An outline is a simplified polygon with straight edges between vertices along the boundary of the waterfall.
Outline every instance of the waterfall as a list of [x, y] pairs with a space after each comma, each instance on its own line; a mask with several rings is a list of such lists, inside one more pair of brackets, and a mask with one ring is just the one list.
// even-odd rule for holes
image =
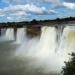
[[6, 29], [1, 29], [0, 32], [0, 42], [4, 40], [6, 31]]
[[[45, 55], [50, 55], [50, 53], [55, 52], [55, 49], [56, 49], [56, 31], [54, 27], [48, 27], [46, 26], [42, 28], [42, 30], [41, 30], [41, 36], [40, 36], [40, 39], [37, 37], [37, 38], [32, 38], [32, 39], [29, 39], [27, 40], [27, 37], [25, 36], [25, 30], [24, 29], [18, 29], [18, 33], [17, 34], [18, 36], [17, 36], [17, 40], [22, 42], [22, 45], [24, 45], [25, 48], [24, 48], [24, 51], [25, 49], [28, 49], [29, 53], [31, 52], [32, 53], [33, 52], [34, 53], [34, 55], [40, 54], [41, 56], [45, 56], [43, 54], [45, 54]], [[26, 43], [27, 45], [25, 46], [24, 44]], [[43, 54], [40, 53], [43, 53]], [[27, 48], [27, 47], [29, 47]], [[23, 51], [21, 50], [21, 51]], [[33, 50], [35, 50], [33, 51]], [[34, 51], [35, 51], [35, 52]], [[47, 53], [47, 54], [46, 54]], [[33, 54], [32, 54], [33, 55]], [[38, 55], [39, 56], [39, 55]]]
[[37, 54], [39, 54], [38, 57], [40, 54], [40, 57], [44, 57], [48, 56], [53, 53], [55, 52], [56, 46], [56, 31], [54, 27], [48, 27], [46, 26], [42, 28], [42, 31], [41, 35], [38, 46], [39, 53]]
[[[17, 63], [19, 68], [19, 63], [22, 63], [20, 67], [21, 69], [23, 65], [24, 68], [24, 66], [25, 65], [26, 65], [26, 69], [25, 67], [24, 69], [28, 72], [32, 72], [36, 70], [36, 72], [39, 68], [39, 74], [41, 70], [42, 73], [60, 73], [62, 68], [62, 66], [66, 65], [64, 63], [64, 61], [68, 61], [70, 57], [68, 54], [68, 53], [75, 52], [75, 26], [65, 26], [65, 29], [63, 26], [62, 28], [60, 27], [59, 26], [57, 30], [55, 27], [46, 26], [43, 26], [41, 29], [41, 33], [40, 37], [36, 36], [38, 37], [28, 38], [26, 35], [26, 28], [18, 28], [17, 30], [16, 39], [15, 43], [11, 44], [10, 47], [7, 47], [10, 45], [8, 44], [6, 48], [8, 49], [6, 50], [10, 50], [8, 48], [11, 48], [12, 46], [12, 51], [9, 51], [12, 53], [8, 56], [11, 60], [13, 59], [9, 57], [13, 57], [20, 61], [21, 62]], [[10, 28], [9, 28], [6, 30], [6, 34], [4, 30], [2, 33], [3, 34], [4, 34], [5, 39], [9, 41], [12, 40], [14, 40], [14, 29]], [[14, 61], [15, 61], [14, 59], [13, 63], [14, 65]], [[4, 49], [0, 50], [3, 51], [3, 50]], [[58, 36], [58, 40], [57, 38]], [[34, 75], [36, 75], [35, 73]], [[6, 43], [7, 45], [7, 42]]]
[[31, 60], [30, 64], [33, 65], [33, 69], [35, 66], [36, 68], [42, 66], [44, 71], [42, 72], [46, 71], [50, 72], [48, 71], [54, 71], [52, 70], [56, 71], [60, 69], [62, 67], [59, 65], [63, 63], [60, 61], [60, 56], [55, 53], [56, 45], [57, 44], [56, 41], [56, 32], [55, 27], [51, 27], [45, 26], [46, 27], [42, 27], [41, 32], [40, 40], [38, 37], [36, 38], [26, 40], [26, 38], [24, 41], [21, 46], [22, 47], [20, 47], [16, 50], [16, 54], [15, 55], [22, 59], [26, 58], [26, 57], [30, 59], [31, 59]]
[[14, 29], [10, 28], [6, 29], [1, 29], [1, 33], [0, 42], [3, 41], [9, 41], [14, 40]]
[[[43, 71], [49, 72], [51, 71], [56, 72], [61, 70], [63, 65], [64, 65], [64, 61], [67, 61], [69, 58], [68, 53], [72, 53], [70, 52], [74, 51], [75, 47], [74, 45], [75, 45], [74, 43], [75, 39], [75, 28], [74, 26], [70, 27], [72, 26], [66, 26], [63, 31], [59, 29], [58, 31], [60, 31], [59, 36], [58, 38], [61, 38], [57, 40], [61, 40], [58, 42], [56, 40], [58, 34], [57, 33], [57, 29], [56, 31], [55, 27], [51, 27], [45, 26], [41, 28], [41, 34], [40, 38], [36, 37], [38, 38], [26, 39], [27, 37], [25, 38], [23, 43], [22, 43], [21, 47], [18, 47], [20, 48], [16, 50], [16, 56], [24, 58], [26, 58], [26, 57], [32, 60], [34, 60], [31, 65], [34, 65], [32, 66], [37, 68], [36, 66], [38, 65], [39, 68], [41, 64], [42, 67], [43, 65]], [[58, 49], [57, 52], [54, 50]], [[58, 43], [58, 47], [57, 49], [57, 45]], [[61, 34], [62, 32], [62, 36]], [[36, 58], [36, 62], [35, 60]]]
[[1, 29], [1, 36], [4, 36], [5, 35], [6, 29]]
[[10, 28], [9, 27], [6, 31], [5, 38], [8, 40], [14, 40], [14, 29]]
[[62, 53], [62, 55], [64, 59], [64, 61], [68, 61], [70, 57], [69, 54], [70, 53], [75, 52], [75, 26], [66, 26], [63, 31], [63, 33], [61, 37], [60, 43], [58, 51], [61, 53]]
[[17, 31], [16, 39], [16, 43], [20, 44], [21, 42], [22, 44], [25, 39], [26, 33], [26, 28], [18, 28]]
[[0, 37], [3, 37], [5, 35], [6, 29], [1, 29], [0, 32]]

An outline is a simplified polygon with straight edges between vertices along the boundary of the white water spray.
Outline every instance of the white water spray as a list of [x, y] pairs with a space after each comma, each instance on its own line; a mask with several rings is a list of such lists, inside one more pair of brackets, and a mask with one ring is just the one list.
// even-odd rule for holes
[[10, 28], [6, 29], [1, 29], [1, 34], [0, 41], [9, 41], [14, 40], [14, 29]]
[[[68, 61], [70, 57], [69, 53], [75, 52], [75, 26], [66, 26], [63, 31], [63, 33], [61, 37], [59, 48], [58, 50], [61, 55], [63, 56], [64, 61]], [[61, 54], [61, 53], [62, 53], [63, 54]]]
[[6, 36], [5, 34], [6, 39], [10, 40], [14, 40], [14, 29], [10, 28], [8, 28], [6, 32]]
[[[16, 55], [16, 56], [24, 58], [26, 57], [30, 59], [31, 59], [31, 60], [30, 64], [34, 66], [33, 67], [34, 69], [36, 67], [37, 68], [41, 66], [43, 67], [43, 72], [49, 72], [53, 71], [56, 72], [61, 68], [60, 64], [62, 64], [60, 60], [59, 55], [57, 56], [56, 52], [55, 54], [56, 44], [56, 31], [54, 27], [48, 27], [46, 26], [42, 28], [42, 33], [40, 39], [38, 38], [29, 39], [28, 41], [25, 39], [23, 44], [22, 45], [18, 50], [17, 48]], [[32, 61], [32, 64], [31, 63]]]
[[[22, 59], [25, 63], [27, 59], [27, 65], [26, 63], [27, 67], [25, 67], [29, 70], [30, 69], [32, 70], [40, 68], [38, 69], [43, 72], [45, 73], [49, 73], [54, 72], [52, 73], [60, 72], [62, 68], [63, 64], [64, 66], [64, 61], [67, 61], [69, 58], [68, 53], [70, 53], [74, 51], [75, 53], [75, 26], [67, 26], [64, 28], [62, 36], [58, 35], [60, 36], [60, 40], [59, 42], [58, 49], [57, 46], [58, 42], [56, 40], [57, 35], [57, 31], [56, 31], [55, 27], [51, 27], [45, 26], [46, 27], [42, 27], [41, 31], [41, 35], [39, 39], [39, 37], [31, 38], [27, 38], [26, 33], [26, 28], [19, 28], [17, 31], [17, 33], [16, 44], [20, 44], [20, 45], [16, 50], [14, 53], [14, 55], [12, 54], [11, 56], [16, 56], [14, 57], [20, 60], [21, 61]], [[12, 40], [14, 39], [14, 35], [12, 34], [14, 34], [13, 29], [7, 29], [5, 37], [9, 39], [7, 40]], [[57, 48], [57, 52], [55, 52], [55, 51]], [[41, 67], [41, 70], [40, 69]]]
[[20, 44], [23, 43], [24, 39], [25, 41], [26, 32], [26, 28], [18, 28], [17, 31], [16, 43]]

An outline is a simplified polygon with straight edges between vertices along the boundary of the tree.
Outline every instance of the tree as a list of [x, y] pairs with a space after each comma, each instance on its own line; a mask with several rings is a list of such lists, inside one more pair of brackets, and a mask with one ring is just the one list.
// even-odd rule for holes
[[75, 75], [75, 53], [71, 53], [73, 54], [69, 54], [73, 57], [69, 60], [71, 61], [65, 62], [65, 67], [64, 67], [62, 72], [63, 74], [64, 75]]

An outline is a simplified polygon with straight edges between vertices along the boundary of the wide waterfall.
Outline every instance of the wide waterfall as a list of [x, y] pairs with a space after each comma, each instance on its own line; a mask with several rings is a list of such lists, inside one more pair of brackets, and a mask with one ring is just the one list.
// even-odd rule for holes
[[[1, 60], [0, 65], [0, 74], [3, 75], [61, 75], [61, 71], [63, 66], [64, 66], [64, 61], [67, 61], [70, 57], [69, 58], [68, 53], [75, 52], [74, 49], [75, 51], [75, 26], [66, 26], [63, 31], [62, 33], [62, 30], [55, 30], [57, 29], [54, 27], [47, 26], [43, 26], [41, 29], [41, 36], [39, 37], [28, 38], [26, 34], [26, 28], [18, 28], [17, 31], [16, 36], [16, 40], [15, 41], [14, 29], [10, 28], [9, 28], [5, 31], [2, 33], [4, 34], [3, 37], [6, 37], [2, 39], [7, 40], [7, 43], [6, 41], [2, 43], [3, 42], [0, 42], [0, 62]], [[58, 40], [57, 42], [57, 38], [58, 36]], [[13, 40], [12, 41], [12, 42], [9, 41]], [[58, 32], [60, 31], [60, 33]], [[1, 41], [1, 38], [0, 39]]]

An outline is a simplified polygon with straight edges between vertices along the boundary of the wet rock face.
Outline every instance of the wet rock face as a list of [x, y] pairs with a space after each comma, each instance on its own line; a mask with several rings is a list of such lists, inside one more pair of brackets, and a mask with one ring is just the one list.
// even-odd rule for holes
[[34, 37], [40, 36], [41, 31], [41, 27], [39, 26], [29, 26], [28, 28], [27, 26], [26, 34], [27, 32], [27, 36], [31, 38]]

